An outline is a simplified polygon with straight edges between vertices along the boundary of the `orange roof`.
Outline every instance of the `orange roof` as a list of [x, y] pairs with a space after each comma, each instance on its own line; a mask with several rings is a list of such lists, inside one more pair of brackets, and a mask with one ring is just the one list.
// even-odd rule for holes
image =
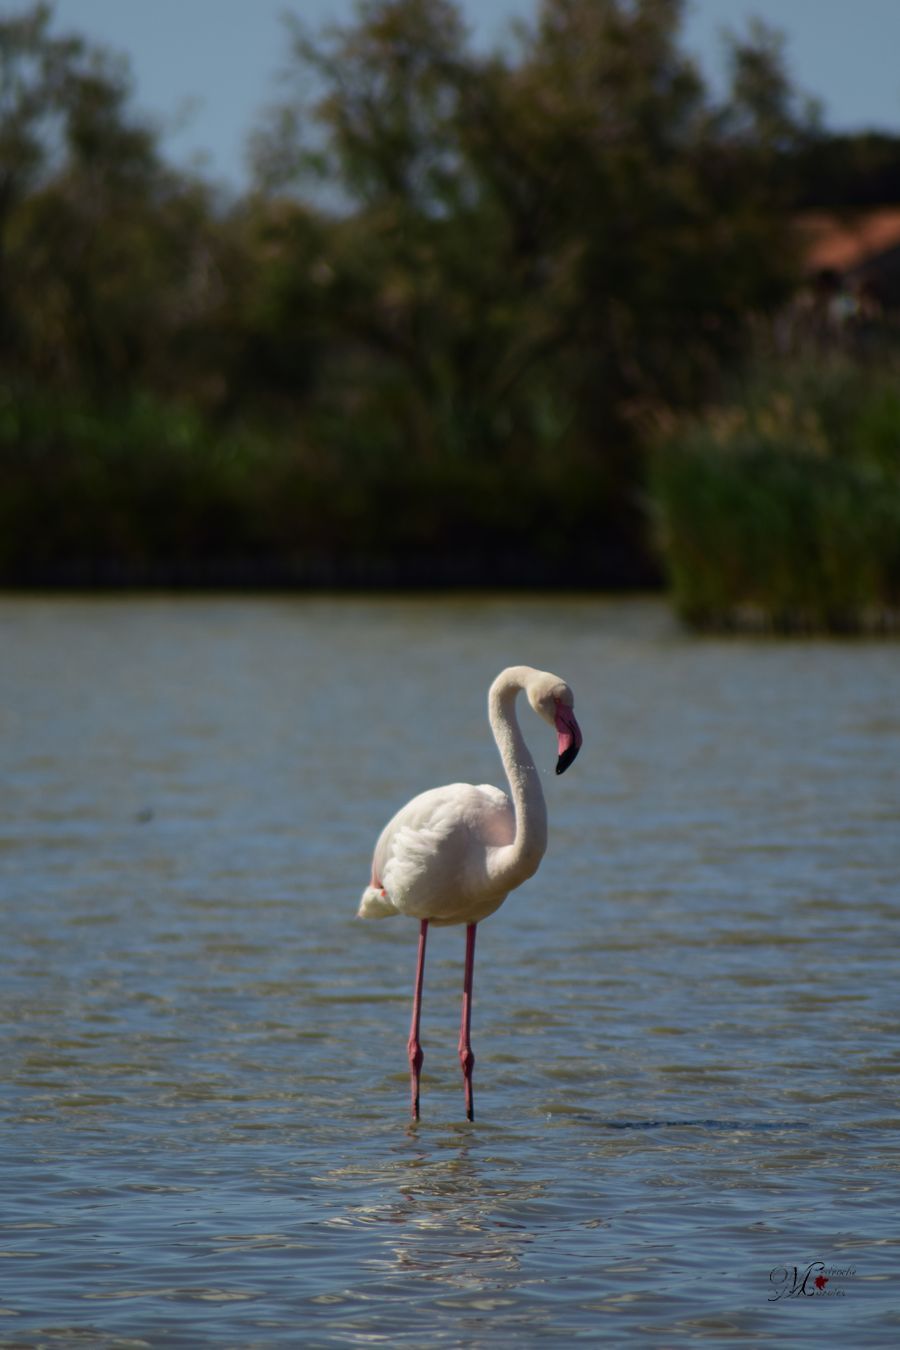
[[879, 255], [900, 246], [900, 206], [890, 206], [859, 213], [811, 212], [799, 215], [797, 224], [805, 241], [804, 251], [806, 264], [810, 270], [832, 269], [839, 272], [852, 270]]

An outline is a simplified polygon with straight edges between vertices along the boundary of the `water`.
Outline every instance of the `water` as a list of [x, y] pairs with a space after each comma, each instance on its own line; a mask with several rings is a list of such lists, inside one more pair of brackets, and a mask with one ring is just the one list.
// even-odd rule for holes
[[[880, 643], [697, 641], [682, 635], [659, 603], [534, 599], [4, 599], [0, 605], [3, 1152], [0, 1158], [0, 1342], [5, 1345], [202, 1346], [563, 1344], [573, 1339], [654, 1345], [884, 1346], [898, 1342], [897, 864], [900, 859], [900, 649]], [[553, 735], [527, 713], [522, 719], [546, 775], [552, 839], [540, 873], [479, 929], [473, 1026], [476, 1122], [466, 1124], [456, 1050], [464, 930], [432, 931], [425, 979], [423, 1121], [409, 1124], [406, 1050], [416, 925], [401, 919], [363, 925], [352, 919], [376, 834], [389, 813], [416, 791], [439, 782], [500, 780], [484, 708], [488, 682], [502, 665], [523, 661], [554, 670], [573, 684], [586, 744], [576, 765], [555, 779]]]

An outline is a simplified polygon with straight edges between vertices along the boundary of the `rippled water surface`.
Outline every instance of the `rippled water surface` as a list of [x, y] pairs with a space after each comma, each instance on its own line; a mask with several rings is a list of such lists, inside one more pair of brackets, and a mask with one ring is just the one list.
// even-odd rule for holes
[[[690, 1343], [878, 1347], [900, 1343], [897, 954], [900, 811], [900, 647], [877, 643], [700, 641], [684, 636], [657, 602], [530, 599], [4, 599], [0, 603], [3, 1151], [0, 1157], [0, 1343], [179, 1346], [564, 1344], [575, 1338], [664, 1346]], [[456, 780], [501, 781], [485, 714], [486, 687], [499, 668], [520, 661], [552, 669], [573, 684], [586, 747], [570, 772], [555, 778], [553, 735], [526, 711], [522, 722], [546, 774], [551, 844], [540, 873], [479, 928], [473, 1025], [477, 1121], [466, 1124], [456, 1051], [464, 930], [439, 928], [430, 935], [425, 985], [423, 1121], [409, 1124], [406, 1040], [417, 931], [408, 919], [360, 924], [353, 917], [378, 829], [394, 808], [423, 787]]]

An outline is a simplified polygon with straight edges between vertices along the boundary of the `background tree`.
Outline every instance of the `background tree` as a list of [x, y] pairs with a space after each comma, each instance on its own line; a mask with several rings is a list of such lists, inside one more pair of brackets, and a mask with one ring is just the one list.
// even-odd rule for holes
[[[677, 46], [683, 6], [674, 0], [544, 0], [534, 27], [521, 27], [515, 48], [487, 58], [473, 53], [451, 0], [365, 0], [354, 23], [313, 36], [293, 23], [294, 92], [256, 141], [259, 178], [268, 190], [326, 193], [337, 205], [321, 262], [320, 318], [341, 373], [328, 385], [363, 456], [366, 446], [450, 480], [465, 462], [483, 491], [494, 495], [490, 528], [521, 540], [535, 528], [547, 548], [572, 551], [572, 482], [577, 480], [588, 555], [602, 538], [633, 557], [641, 527], [636, 501], [642, 468], [634, 431], [635, 415], [654, 402], [694, 402], [706, 392], [724, 360], [738, 355], [749, 312], [780, 302], [794, 280], [785, 200], [757, 169], [797, 139], [801, 125], [777, 47], [762, 28], [734, 48], [734, 87], [722, 106], [711, 100], [694, 65]], [[517, 488], [523, 479], [530, 485], [527, 511]]]
[[[44, 4], [0, 22], [0, 457], [6, 456], [7, 553], [154, 559], [242, 559], [285, 574], [401, 580], [645, 583], [659, 576], [644, 507], [648, 421], [661, 409], [693, 409], [741, 359], [755, 314], [779, 307], [795, 280], [790, 215], [798, 196], [785, 165], [811, 153], [820, 133], [788, 81], [779, 44], [761, 27], [732, 43], [732, 87], [716, 100], [680, 44], [680, 0], [546, 0], [498, 53], [473, 50], [454, 0], [361, 0], [352, 21], [313, 33], [292, 22], [287, 94], [254, 136], [255, 189], [233, 203], [165, 163], [154, 130], [133, 112], [128, 68], [75, 36], [58, 36]], [[50, 460], [60, 487], [55, 506], [46, 495]]]
[[130, 111], [131, 83], [126, 65], [76, 36], [55, 36], [51, 31], [51, 7], [41, 4], [0, 23], [0, 361], [4, 369], [57, 385], [106, 393], [136, 385], [184, 386], [187, 373], [194, 370], [202, 331], [222, 303], [226, 282], [221, 271], [219, 242], [209, 189], [172, 171], [160, 157], [155, 132]]

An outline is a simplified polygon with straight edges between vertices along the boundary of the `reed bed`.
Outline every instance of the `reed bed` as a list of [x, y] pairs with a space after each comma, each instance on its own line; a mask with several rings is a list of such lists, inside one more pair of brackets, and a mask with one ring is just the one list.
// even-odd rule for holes
[[651, 492], [658, 537], [677, 610], [688, 623], [700, 629], [788, 632], [900, 632], [900, 371], [888, 362], [870, 370], [860, 361], [833, 357], [757, 367], [735, 388], [731, 397], [703, 415], [666, 426], [652, 459]]

